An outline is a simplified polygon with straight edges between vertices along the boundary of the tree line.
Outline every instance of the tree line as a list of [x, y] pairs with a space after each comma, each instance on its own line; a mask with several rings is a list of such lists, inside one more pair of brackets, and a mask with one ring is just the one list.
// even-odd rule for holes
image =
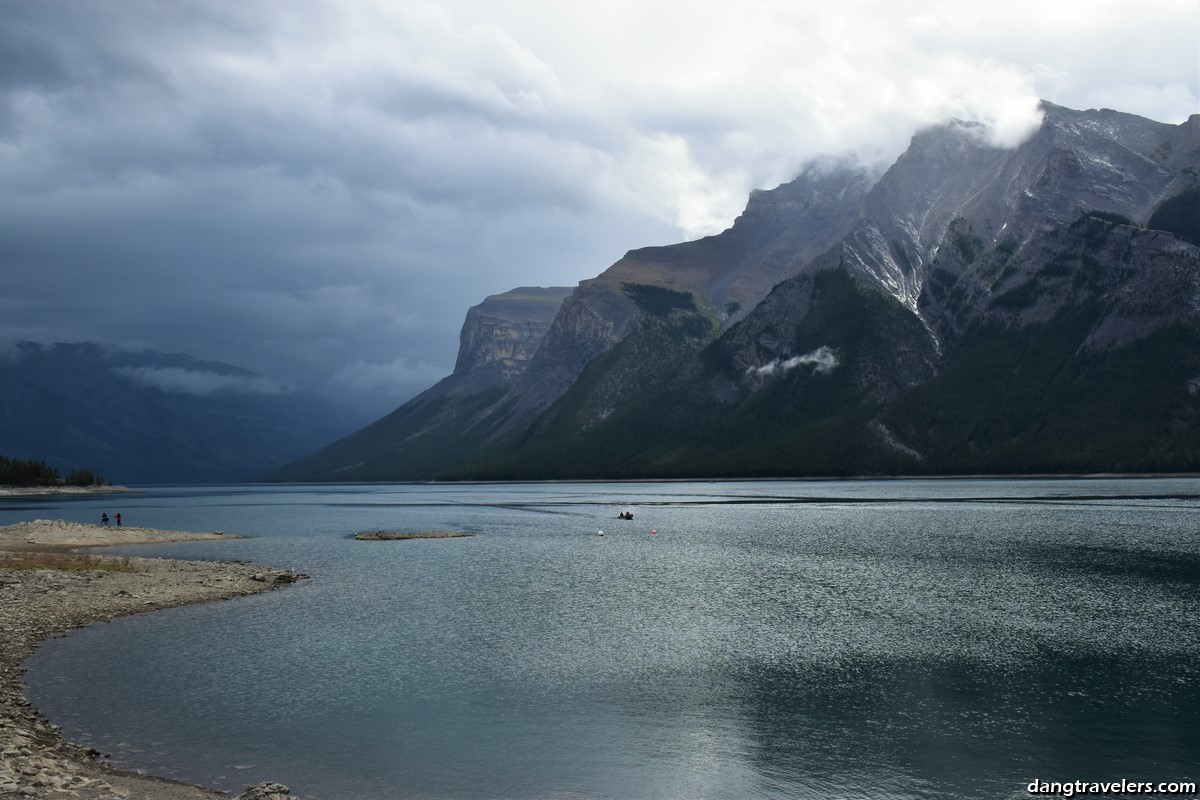
[[72, 469], [64, 479], [56, 468], [47, 465], [44, 461], [13, 459], [0, 455], [0, 485], [21, 486], [51, 486], [55, 485], [88, 486], [110, 485], [110, 482], [101, 475], [85, 469]]

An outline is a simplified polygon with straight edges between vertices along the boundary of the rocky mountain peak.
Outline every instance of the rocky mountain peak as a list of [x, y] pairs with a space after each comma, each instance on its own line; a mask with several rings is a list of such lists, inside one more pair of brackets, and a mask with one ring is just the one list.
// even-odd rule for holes
[[[1180, 165], [1196, 162], [1196, 149], [1186, 144], [1192, 125], [1173, 126], [1110, 110], [1077, 111], [1043, 102], [1043, 122], [1036, 134], [1014, 149], [989, 145], [984, 127], [955, 121], [916, 133], [909, 148], [871, 189], [863, 203], [863, 214], [842, 244], [842, 261], [851, 272], [886, 291], [913, 312], [925, 317], [920, 301], [931, 267], [949, 238], [956, 242], [967, 229], [973, 246], [982, 253], [998, 247], [1011, 251], [1022, 248], [1041, 226], [1067, 226], [1088, 210], [1103, 209], [1143, 224], [1162, 199], [1174, 191], [1184, 171]], [[953, 270], [953, 259], [940, 267]]]
[[685, 292], [701, 297], [731, 321], [738, 319], [761, 301], [773, 286], [793, 275], [809, 261], [828, 250], [842, 238], [858, 214], [862, 200], [877, 176], [867, 168], [852, 161], [840, 159], [821, 159], [808, 164], [796, 178], [773, 189], [752, 191], [744, 212], [723, 233], [676, 245], [642, 248], [631, 251], [594, 280], [611, 284], [636, 283]]

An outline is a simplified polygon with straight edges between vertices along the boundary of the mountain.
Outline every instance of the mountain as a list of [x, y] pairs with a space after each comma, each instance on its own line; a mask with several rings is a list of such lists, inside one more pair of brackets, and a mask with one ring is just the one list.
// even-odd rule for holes
[[244, 480], [261, 474], [349, 432], [362, 423], [360, 417], [327, 401], [292, 391], [260, 375], [224, 363], [199, 360], [186, 355], [120, 349], [89, 342], [47, 345], [22, 341], [0, 355], [0, 452], [11, 458], [36, 458], [66, 474], [75, 468], [96, 471], [115, 483], [182, 483]]
[[[778, 281], [845, 236], [873, 179], [865, 169], [845, 162], [822, 160], [811, 165], [793, 181], [770, 191], [754, 191], [745, 212], [722, 234], [678, 245], [633, 250], [601, 275], [572, 289], [519, 289], [489, 298], [468, 312], [454, 373], [383, 419], [321, 451], [303, 458], [268, 476], [280, 480], [423, 480], [476, 457], [481, 451], [507, 448], [526, 431], [535, 418], [573, 385], [587, 365], [621, 341], [643, 315], [647, 291], [696, 292], [714, 326], [742, 317]], [[526, 327], [525, 351], [520, 368], [501, 373], [486, 366], [494, 360], [493, 345], [475, 334], [479, 319], [491, 317], [501, 305]], [[511, 326], [501, 329], [500, 340], [510, 337]]]
[[1043, 121], [1037, 132], [1015, 149], [992, 146], [983, 126], [953, 121], [916, 133], [904, 154], [879, 176], [845, 163], [816, 163], [787, 185], [752, 195], [746, 211], [727, 232], [694, 242], [635, 251], [567, 295], [524, 369], [480, 389], [453, 375], [439, 394], [435, 426], [428, 405], [409, 403], [382, 422], [277, 473], [283, 479], [641, 477], [1195, 470], [1200, 462], [1200, 114], [1177, 127], [1110, 110], [1075, 111], [1043, 102]]

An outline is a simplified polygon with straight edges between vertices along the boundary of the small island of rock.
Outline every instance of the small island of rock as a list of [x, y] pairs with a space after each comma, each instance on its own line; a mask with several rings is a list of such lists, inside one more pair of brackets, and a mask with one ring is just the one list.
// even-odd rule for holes
[[453, 531], [424, 531], [410, 532], [388, 531], [365, 531], [355, 535], [354, 539], [362, 541], [380, 541], [447, 538], [460, 538], [472, 536], [468, 533]]

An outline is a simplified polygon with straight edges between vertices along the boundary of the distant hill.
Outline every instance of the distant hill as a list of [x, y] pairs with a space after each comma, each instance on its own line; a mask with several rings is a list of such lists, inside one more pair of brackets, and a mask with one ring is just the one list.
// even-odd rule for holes
[[728, 231], [695, 242], [636, 250], [567, 295], [524, 368], [481, 387], [457, 374], [380, 422], [274, 474], [288, 480], [607, 478], [1200, 470], [1200, 114], [1173, 126], [1110, 110], [1076, 111], [1043, 102], [1043, 125], [1018, 148], [995, 148], [981, 125], [953, 122], [920, 131], [892, 167], [877, 176], [843, 163], [816, 163], [781, 188], [752, 194], [746, 211]]
[[36, 459], [65, 474], [80, 469], [92, 470], [122, 484], [217, 482], [251, 479], [362, 425], [361, 416], [318, 398], [292, 391], [260, 375], [223, 363], [198, 360], [186, 355], [126, 350], [93, 343], [49, 344], [21, 342], [0, 354], [0, 448], [11, 458]]

